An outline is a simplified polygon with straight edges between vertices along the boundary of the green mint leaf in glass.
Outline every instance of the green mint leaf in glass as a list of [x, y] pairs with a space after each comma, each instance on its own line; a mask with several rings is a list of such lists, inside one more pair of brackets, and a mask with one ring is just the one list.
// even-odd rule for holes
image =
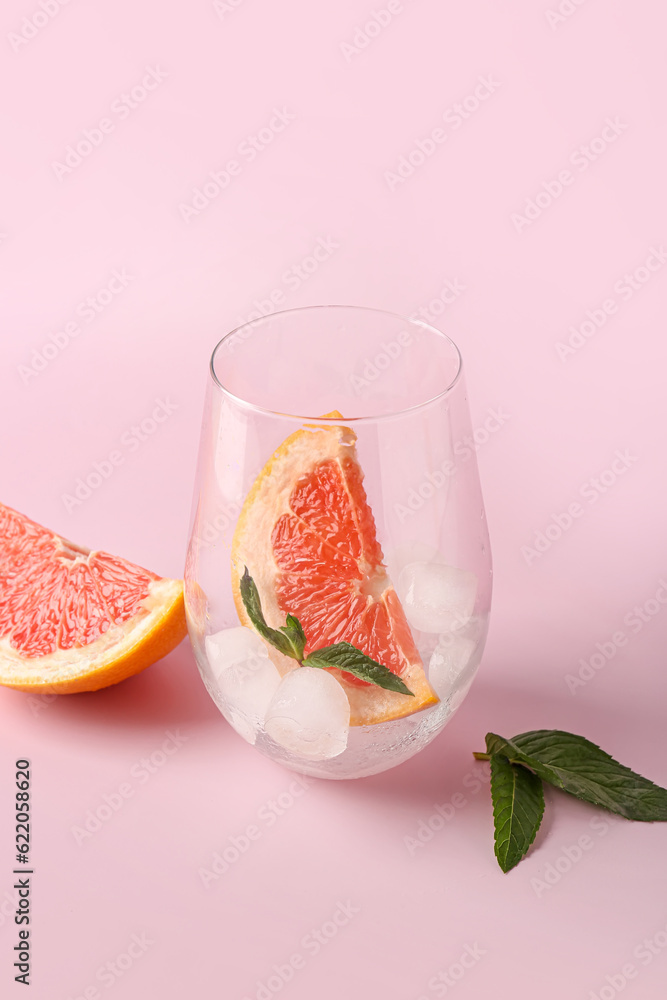
[[[268, 626], [265, 620], [257, 587], [246, 566], [240, 582], [240, 593], [247, 613], [254, 627], [260, 636], [284, 654], [294, 659], [301, 660], [305, 643], [305, 637], [299, 621], [292, 616], [288, 616], [287, 623], [283, 629], [277, 630]], [[300, 643], [303, 635], [303, 644]]]
[[400, 678], [386, 667], [375, 661], [351, 644], [346, 642], [341, 642], [312, 652], [304, 660], [304, 666], [325, 668], [330, 667], [337, 667], [350, 673], [359, 678], [385, 689], [415, 697]]
[[493, 754], [490, 759], [491, 777], [491, 790], [494, 820], [494, 844], [495, 854], [502, 871], [506, 873], [516, 866], [523, 858], [534, 840], [544, 814], [544, 797], [541, 779], [524, 767], [515, 765], [500, 754]]
[[303, 659], [305, 645], [307, 641], [304, 630], [299, 621], [295, 616], [288, 614], [286, 620], [286, 625], [279, 630], [284, 633], [294, 651], [293, 656], [300, 661]]
[[544, 780], [576, 797], [629, 819], [648, 822], [667, 821], [667, 790], [659, 786], [619, 763], [595, 744], [580, 736], [557, 730], [537, 730], [519, 734], [508, 741], [490, 732], [486, 738], [487, 752], [492, 755], [500, 754], [510, 761], [528, 768]]

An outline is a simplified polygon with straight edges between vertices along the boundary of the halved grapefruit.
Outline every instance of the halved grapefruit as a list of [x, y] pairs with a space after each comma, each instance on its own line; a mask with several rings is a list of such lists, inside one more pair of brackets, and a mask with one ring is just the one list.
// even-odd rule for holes
[[140, 671], [173, 649], [186, 634], [182, 582], [160, 577], [121, 558], [101, 551], [93, 552], [72, 543], [0, 503], [0, 684], [23, 690], [65, 694], [95, 690], [116, 683]]
[[[310, 425], [294, 433], [278, 448], [255, 481], [241, 509], [232, 544], [232, 586], [236, 608], [242, 624], [252, 627], [241, 597], [240, 580], [246, 567], [257, 585], [267, 625], [277, 629], [284, 624], [287, 613], [297, 616], [307, 635], [306, 653], [339, 642], [349, 642], [402, 678], [415, 697], [385, 690], [335, 668], [330, 669], [346, 690], [351, 706], [351, 725], [369, 725], [407, 716], [439, 701], [428, 682], [405, 615], [385, 567], [373, 517], [363, 485], [363, 475], [356, 455], [356, 436], [348, 426]], [[272, 647], [266, 648], [282, 675], [297, 667], [294, 661]], [[343, 419], [337, 411], [326, 416]]]

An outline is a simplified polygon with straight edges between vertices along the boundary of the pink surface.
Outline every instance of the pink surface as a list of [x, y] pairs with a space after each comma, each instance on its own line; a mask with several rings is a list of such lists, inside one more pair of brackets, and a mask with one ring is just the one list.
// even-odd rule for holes
[[[559, 727], [582, 733], [652, 779], [667, 785], [665, 754], [665, 340], [661, 315], [667, 270], [664, 16], [655, 2], [378, 3], [235, 0], [185, 5], [8, 0], [4, 5], [2, 204], [0, 210], [3, 501], [84, 544], [118, 552], [165, 575], [182, 574], [206, 367], [215, 340], [255, 310], [336, 301], [422, 314], [454, 335], [464, 356], [497, 572], [491, 632], [479, 678], [457, 716], [431, 748], [395, 771], [354, 783], [311, 782], [307, 788], [244, 744], [222, 720], [200, 682], [187, 642], [144, 675], [100, 694], [41, 701], [11, 690], [0, 692], [1, 771], [0, 976], [2, 996], [23, 995], [12, 970], [13, 761], [29, 756], [34, 770], [33, 998], [259, 998], [418, 997], [662, 998], [667, 980], [667, 826], [624, 823], [553, 792], [542, 831], [527, 860], [505, 877], [493, 858], [489, 787], [474, 776], [472, 756], [489, 728], [508, 736], [530, 728]], [[78, 504], [63, 499], [114, 450], [123, 457], [100, 487]], [[239, 858], [215, 878], [202, 875], [235, 842]], [[111, 804], [90, 837], [78, 832], [107, 796]], [[133, 430], [161, 404], [154, 434]], [[88, 130], [90, 149], [79, 164], [70, 152]], [[491, 410], [504, 416], [492, 434], [483, 428]]]

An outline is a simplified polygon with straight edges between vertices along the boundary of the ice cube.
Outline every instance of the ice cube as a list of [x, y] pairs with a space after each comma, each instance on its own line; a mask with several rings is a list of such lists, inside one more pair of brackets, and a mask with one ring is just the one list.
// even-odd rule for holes
[[240, 626], [224, 629], [213, 634], [206, 636], [205, 642], [207, 656], [216, 679], [231, 666], [248, 661], [252, 663], [259, 659], [269, 658], [265, 644], [255, 632], [249, 628]]
[[281, 681], [280, 674], [268, 655], [266, 646], [256, 633], [246, 627], [237, 627], [223, 630], [207, 637], [205, 641], [207, 657], [216, 682], [217, 702], [225, 717], [239, 734], [251, 744], [255, 743], [269, 705]]
[[408, 621], [414, 628], [431, 633], [443, 633], [463, 627], [473, 615], [477, 590], [477, 578], [475, 574], [455, 567], [433, 562], [412, 562], [403, 568], [398, 579], [398, 589]]
[[397, 580], [403, 567], [416, 561], [425, 562], [431, 562], [438, 559], [438, 551], [434, 546], [413, 539], [409, 544], [398, 546], [394, 548], [387, 548], [385, 552], [385, 561], [389, 571], [389, 575], [392, 580]]
[[479, 658], [476, 654], [480, 644], [468, 637], [458, 636], [452, 633], [441, 638], [430, 659], [428, 671], [429, 682], [442, 701], [446, 701], [459, 686], [473, 672]]
[[304, 666], [294, 669], [285, 676], [273, 698], [266, 714], [264, 729], [268, 736], [285, 749], [310, 760], [324, 760], [338, 756], [346, 749], [348, 737], [350, 714], [350, 707], [346, 693], [335, 677], [324, 669]]

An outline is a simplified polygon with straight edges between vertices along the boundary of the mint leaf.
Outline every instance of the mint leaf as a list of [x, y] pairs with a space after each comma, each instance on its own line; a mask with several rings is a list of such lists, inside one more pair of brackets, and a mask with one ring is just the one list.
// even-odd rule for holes
[[306, 641], [305, 633], [301, 624], [295, 616], [288, 614], [286, 620], [286, 625], [279, 630], [286, 635], [294, 651], [294, 657], [301, 661], [303, 658]]
[[506, 873], [518, 864], [525, 855], [534, 840], [544, 814], [544, 797], [541, 779], [524, 767], [512, 764], [501, 754], [493, 754], [490, 761], [491, 773], [491, 790], [494, 820], [494, 849], [500, 868]]
[[557, 730], [537, 730], [520, 734], [508, 741], [492, 733], [486, 734], [487, 753], [501, 755], [511, 762], [528, 768], [541, 778], [570, 794], [629, 819], [648, 822], [667, 821], [667, 790], [625, 767], [584, 737]]
[[332, 667], [337, 667], [350, 673], [359, 678], [374, 684], [382, 688], [415, 697], [400, 678], [386, 667], [369, 657], [350, 643], [341, 642], [312, 652], [304, 659], [304, 665], [323, 668]]
[[273, 629], [267, 625], [262, 611], [261, 602], [257, 588], [246, 566], [240, 582], [240, 593], [247, 613], [254, 627], [261, 637], [287, 656], [301, 660], [305, 643], [305, 636], [298, 620], [292, 616], [288, 616], [286, 625], [280, 630]]

